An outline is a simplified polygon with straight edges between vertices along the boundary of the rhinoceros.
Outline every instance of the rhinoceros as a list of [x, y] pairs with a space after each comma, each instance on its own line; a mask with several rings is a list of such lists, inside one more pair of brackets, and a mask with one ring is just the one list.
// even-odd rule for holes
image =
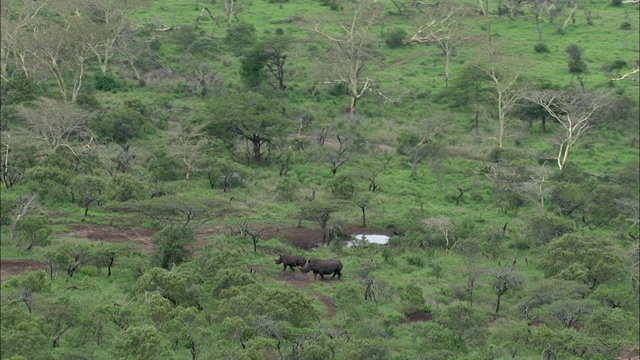
[[298, 267], [302, 267], [306, 264], [306, 259], [302, 256], [291, 255], [285, 254], [280, 254], [280, 257], [274, 261], [277, 264], [284, 264], [283, 272], [287, 267], [288, 266], [290, 267], [293, 272], [294, 270], [294, 266]]
[[301, 271], [306, 274], [311, 270], [314, 274], [314, 279], [316, 279], [318, 274], [324, 281], [324, 275], [333, 274], [332, 279], [337, 275], [340, 280], [341, 278], [341, 271], [344, 265], [338, 260], [327, 260], [313, 259], [308, 261], [307, 265], [302, 268]]

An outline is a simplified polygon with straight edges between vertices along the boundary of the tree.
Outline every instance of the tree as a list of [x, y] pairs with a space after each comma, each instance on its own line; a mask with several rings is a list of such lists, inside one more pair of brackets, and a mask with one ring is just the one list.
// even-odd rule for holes
[[512, 267], [506, 267], [490, 270], [488, 276], [492, 277], [491, 287], [496, 291], [497, 298], [496, 303], [496, 314], [499, 314], [501, 298], [508, 290], [517, 290], [523, 287], [525, 283], [525, 278]]
[[491, 96], [491, 87], [487, 86], [487, 76], [483, 70], [474, 65], [466, 64], [459, 71], [457, 76], [453, 78], [451, 85], [447, 92], [447, 97], [451, 102], [451, 107], [455, 108], [460, 107], [470, 107], [475, 111], [474, 124], [474, 129], [479, 130], [479, 118], [480, 112], [486, 103], [490, 102]]
[[525, 91], [520, 81], [520, 77], [524, 69], [522, 62], [506, 58], [501, 49], [492, 46], [484, 48], [483, 54], [484, 60], [475, 65], [484, 73], [486, 80], [490, 85], [494, 99], [499, 126], [499, 131], [498, 136], [493, 138], [498, 141], [499, 148], [503, 148], [504, 139], [508, 136], [507, 132], [507, 123], [509, 118], [509, 114], [515, 109], [524, 96]]
[[367, 91], [375, 88], [374, 81], [364, 75], [366, 68], [373, 59], [374, 42], [371, 36], [372, 27], [379, 22], [382, 9], [381, 4], [371, 0], [355, 3], [342, 12], [343, 16], [339, 23], [339, 32], [333, 32], [328, 29], [329, 24], [334, 25], [334, 21], [324, 20], [314, 20], [309, 25], [309, 29], [331, 42], [333, 46], [333, 51], [327, 61], [331, 66], [330, 79], [320, 84], [345, 84], [351, 99], [349, 107], [351, 116], [355, 115], [357, 101]]
[[584, 83], [588, 74], [587, 66], [582, 57], [582, 49], [578, 46], [574, 44], [568, 46], [565, 50], [569, 57], [568, 63], [569, 71], [574, 78], [578, 79], [578, 80], [584, 93], [585, 89]]
[[92, 114], [81, 109], [74, 104], [62, 102], [46, 98], [41, 98], [33, 102], [33, 105], [29, 107], [21, 105], [17, 107], [18, 113], [25, 121], [38, 139], [42, 140], [48, 146], [50, 153], [54, 153], [57, 149], [63, 147], [68, 149], [72, 152], [74, 156], [78, 157], [85, 148], [77, 140], [89, 141], [92, 136], [86, 125]]
[[336, 204], [325, 201], [321, 201], [312, 201], [303, 203], [300, 209], [300, 215], [301, 219], [309, 220], [318, 224], [322, 230], [323, 234], [323, 242], [327, 245], [333, 240], [328, 237], [328, 225], [333, 213], [337, 211], [338, 207]]
[[591, 120], [603, 106], [607, 99], [604, 93], [592, 93], [576, 94], [575, 92], [555, 91], [543, 91], [529, 94], [527, 99], [542, 106], [561, 126], [557, 141], [559, 146], [557, 161], [560, 171], [564, 169], [568, 161], [570, 152], [574, 149], [585, 134], [593, 125]]
[[447, 217], [441, 216], [430, 218], [423, 220], [423, 225], [428, 228], [438, 233], [445, 239], [446, 245], [445, 249], [448, 255], [450, 248], [450, 237], [453, 232], [454, 224], [452, 219]]
[[170, 196], [168, 195], [140, 201], [129, 201], [125, 203], [110, 204], [107, 209], [117, 212], [130, 212], [139, 213], [149, 217], [159, 225], [166, 226], [180, 226], [184, 227], [201, 225], [224, 214], [229, 216], [234, 210], [229, 206], [229, 202], [203, 198], [186, 198], [182, 196]]
[[36, 2], [20, 0], [8, 0], [0, 2], [0, 34], [1, 38], [0, 45], [0, 74], [4, 79], [8, 78], [8, 71], [11, 65], [23, 72], [26, 79], [32, 79], [35, 71], [28, 56], [31, 44], [26, 39], [30, 30], [36, 28], [42, 22], [42, 18], [38, 14], [47, 9], [48, 1], [42, 1]]
[[79, 175], [74, 178], [71, 185], [74, 196], [78, 194], [77, 203], [85, 209], [84, 216], [86, 219], [90, 207], [104, 198], [106, 194], [106, 182], [101, 177], [88, 175]]
[[433, 6], [419, 17], [419, 25], [414, 35], [407, 42], [429, 43], [436, 43], [440, 48], [444, 56], [445, 88], [448, 88], [450, 77], [450, 67], [457, 45], [465, 39], [462, 24], [465, 18], [465, 8], [448, 1], [440, 2]]
[[291, 120], [277, 101], [268, 99], [259, 94], [250, 92], [242, 93], [225, 92], [220, 96], [212, 97], [206, 107], [207, 114], [216, 114], [216, 118], [206, 121], [206, 128], [210, 134], [229, 140], [240, 138], [250, 143], [253, 162], [260, 165], [263, 161], [262, 149], [265, 144], [270, 145], [279, 137], [287, 136], [287, 131], [291, 125]]
[[162, 358], [162, 355], [165, 351], [162, 337], [158, 330], [153, 325], [142, 325], [138, 326], [132, 326], [126, 329], [125, 333], [126, 335], [121, 337], [118, 341], [117, 346], [119, 357], [126, 358], [141, 359], [155, 359]]
[[470, 238], [466, 239], [457, 240], [453, 247], [454, 252], [461, 255], [465, 264], [465, 273], [467, 277], [467, 283], [466, 285], [469, 298], [469, 306], [473, 306], [474, 287], [477, 279], [485, 274], [485, 270], [479, 267], [478, 264], [482, 248], [478, 240], [474, 238]]
[[190, 256], [196, 241], [192, 229], [188, 227], [173, 227], [169, 226], [156, 233], [152, 238], [151, 242], [155, 251], [152, 256], [152, 261], [155, 265], [165, 269], [169, 269], [187, 260]]
[[277, 35], [268, 37], [255, 46], [249, 53], [242, 58], [241, 63], [241, 75], [250, 86], [257, 87], [261, 82], [267, 78], [265, 72], [270, 74], [277, 82], [277, 86], [269, 81], [269, 83], [274, 89], [285, 90], [286, 86], [284, 82], [285, 76], [284, 66], [287, 59], [289, 49], [292, 41], [289, 36], [281, 35]]
[[563, 279], [580, 281], [592, 289], [601, 284], [618, 277], [622, 270], [622, 261], [616, 250], [609, 241], [590, 235], [584, 235], [576, 233], [570, 233], [552, 241], [546, 246], [544, 258], [541, 263], [546, 272], [547, 276], [556, 276]]
[[26, 239], [28, 244], [26, 249], [31, 250], [35, 246], [44, 246], [50, 244], [48, 239], [52, 232], [51, 225], [48, 216], [44, 215], [31, 215], [25, 217], [16, 223], [16, 231], [20, 237]]

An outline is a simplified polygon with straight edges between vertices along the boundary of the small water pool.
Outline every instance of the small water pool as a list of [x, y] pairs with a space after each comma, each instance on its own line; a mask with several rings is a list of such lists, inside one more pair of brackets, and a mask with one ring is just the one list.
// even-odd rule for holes
[[368, 234], [358, 234], [352, 236], [357, 240], [353, 241], [349, 241], [346, 246], [349, 247], [356, 246], [362, 242], [363, 238], [366, 240], [366, 243], [384, 245], [388, 244], [389, 236], [384, 235]]

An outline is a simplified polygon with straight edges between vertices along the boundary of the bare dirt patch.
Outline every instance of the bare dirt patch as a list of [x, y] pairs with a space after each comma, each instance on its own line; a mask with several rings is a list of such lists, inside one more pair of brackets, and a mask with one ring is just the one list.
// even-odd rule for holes
[[46, 268], [47, 264], [43, 262], [35, 260], [19, 260], [16, 259], [12, 260], [0, 260], [0, 278], [3, 279], [9, 275], [17, 275], [23, 272], [28, 271], [35, 271], [40, 270]]
[[135, 230], [107, 225], [95, 225], [97, 224], [86, 225], [72, 224], [67, 227], [72, 230], [72, 233], [63, 234], [68, 236], [87, 239], [97, 241], [101, 241], [113, 243], [131, 243], [139, 246], [141, 251], [148, 253], [152, 253], [152, 247], [150, 241], [155, 231], [150, 229], [145, 229]]
[[433, 314], [428, 312], [417, 312], [410, 314], [406, 315], [406, 319], [403, 321], [404, 323], [423, 322], [427, 322], [432, 320], [433, 318]]
[[622, 356], [619, 357], [619, 360], [640, 360], [640, 346], [639, 344], [635, 344], [632, 348], [624, 351], [623, 352]]

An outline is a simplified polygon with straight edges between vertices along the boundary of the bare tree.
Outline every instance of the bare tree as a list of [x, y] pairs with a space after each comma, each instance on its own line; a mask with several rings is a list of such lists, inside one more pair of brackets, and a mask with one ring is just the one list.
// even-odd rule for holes
[[345, 15], [338, 24], [340, 31], [333, 31], [328, 29], [329, 25], [334, 26], [333, 22], [326, 19], [317, 19], [308, 24], [308, 29], [333, 43], [333, 51], [327, 60], [331, 66], [331, 79], [319, 84], [332, 84], [341, 83], [346, 85], [351, 99], [349, 108], [351, 116], [355, 114], [357, 100], [368, 90], [376, 90], [373, 80], [363, 75], [367, 66], [373, 59], [374, 41], [371, 35], [372, 27], [379, 22], [382, 8], [378, 2], [366, 0], [354, 4], [344, 11]]
[[41, 20], [37, 15], [48, 6], [48, 1], [3, 0], [0, 4], [0, 76], [7, 78], [7, 70], [9, 65], [13, 63], [15, 67], [21, 70], [27, 78], [31, 78], [31, 69], [27, 58], [28, 54], [29, 42], [25, 40], [25, 32], [35, 32]]
[[525, 88], [520, 81], [520, 76], [524, 69], [522, 62], [514, 59], [505, 57], [500, 49], [496, 47], [491, 46], [484, 48], [483, 54], [484, 56], [483, 60], [476, 65], [486, 76], [493, 91], [499, 124], [499, 136], [492, 138], [498, 141], [499, 148], [503, 147], [504, 140], [507, 135], [507, 124], [510, 112], [515, 109], [524, 96], [525, 92]]
[[[35, 100], [32, 107], [28, 107], [21, 105], [17, 107], [18, 113], [26, 122], [37, 138], [45, 142], [52, 153], [61, 147], [68, 148], [75, 156], [79, 156], [82, 150], [90, 146], [92, 135], [86, 126], [86, 124], [92, 114], [79, 108], [75, 104], [62, 102], [46, 98]], [[90, 143], [83, 146], [78, 140], [84, 140]]]
[[495, 314], [499, 314], [501, 298], [508, 290], [516, 290], [523, 287], [526, 279], [511, 266], [491, 270], [488, 275], [494, 279], [491, 284], [491, 286], [496, 292], [497, 297]]
[[582, 93], [562, 91], [542, 91], [533, 93], [528, 96], [529, 100], [538, 104], [544, 108], [561, 126], [558, 136], [558, 144], [559, 148], [557, 156], [557, 163], [561, 171], [565, 168], [571, 152], [578, 144], [584, 134], [593, 126], [592, 119], [606, 102], [606, 95], [603, 93]]
[[448, 88], [450, 76], [450, 64], [454, 57], [457, 45], [465, 39], [464, 30], [462, 26], [465, 15], [465, 7], [454, 4], [448, 0], [435, 5], [419, 19], [420, 23], [415, 34], [411, 36], [408, 42], [416, 42], [429, 44], [436, 43], [441, 49], [444, 57], [443, 61], [445, 66], [445, 87]]
[[439, 233], [445, 239], [446, 243], [446, 252], [448, 255], [450, 248], [451, 234], [453, 233], [454, 225], [452, 218], [441, 216], [431, 218], [423, 220], [423, 225]]

